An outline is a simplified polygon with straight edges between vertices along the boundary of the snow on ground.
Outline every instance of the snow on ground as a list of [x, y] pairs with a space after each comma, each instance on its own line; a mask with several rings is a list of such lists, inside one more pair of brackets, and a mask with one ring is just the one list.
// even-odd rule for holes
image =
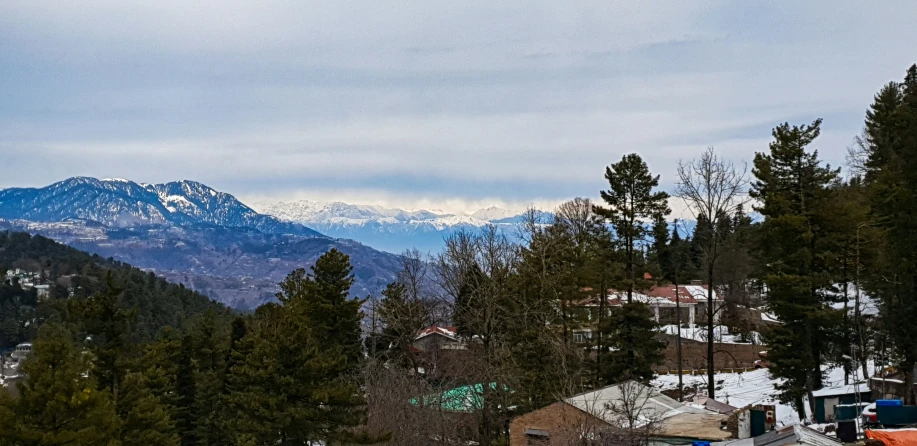
[[[762, 342], [761, 336], [756, 332], [749, 333], [749, 339], [755, 342], [742, 342], [740, 335], [730, 333], [727, 327], [723, 326], [716, 326], [713, 331], [714, 333], [714, 340], [719, 343], [742, 343], [746, 344], [750, 343], [761, 344]], [[701, 342], [706, 342], [707, 338], [707, 330], [705, 326], [697, 325], [693, 328], [681, 328], [681, 337], [684, 339], [689, 339]], [[664, 325], [659, 329], [666, 334], [675, 335], [678, 329], [676, 325]]]
[[[752, 404], [772, 404], [776, 406], [776, 416], [778, 425], [787, 425], [799, 423], [798, 415], [791, 405], [780, 403], [774, 386], [782, 381], [771, 378], [767, 369], [760, 369], [754, 371], [739, 373], [715, 373], [716, 389], [715, 399], [739, 408]], [[844, 384], [844, 371], [842, 367], [832, 365], [825, 367], [824, 387], [821, 391], [816, 391], [816, 395], [830, 393], [832, 389], [853, 389], [856, 385], [851, 374], [848, 380], [849, 384]], [[657, 376], [652, 382], [653, 386], [661, 390], [667, 390], [676, 389], [678, 384], [678, 376], [673, 374]], [[697, 386], [700, 394], [705, 394], [707, 386], [706, 375], [683, 375], [683, 383], [686, 388]], [[866, 384], [861, 382], [859, 386], [861, 391], [868, 391]], [[873, 365], [871, 361], [867, 364], [868, 369], [872, 371]], [[808, 403], [806, 403], [807, 416], [811, 416], [808, 409]]]
[[[773, 386], [781, 381], [770, 378], [767, 368], [741, 373], [716, 373], [715, 378], [717, 384], [715, 399], [736, 407], [742, 407], [753, 404], [762, 404], [775, 405], [777, 422], [781, 426], [799, 423], [797, 412], [789, 405], [780, 403], [776, 396], [777, 392]], [[678, 384], [678, 375], [659, 375], [652, 382], [653, 386], [662, 390], [676, 389]], [[704, 393], [707, 386], [706, 376], [694, 375], [683, 375], [683, 382], [685, 387], [697, 386]]]

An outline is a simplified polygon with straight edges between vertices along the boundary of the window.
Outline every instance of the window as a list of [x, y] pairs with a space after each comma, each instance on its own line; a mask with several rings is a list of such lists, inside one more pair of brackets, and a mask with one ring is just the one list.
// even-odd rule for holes
[[550, 446], [550, 437], [549, 432], [544, 430], [538, 429], [526, 429], [525, 433], [526, 435], [526, 446]]
[[591, 332], [574, 332], [573, 334], [573, 338], [574, 342], [581, 343], [583, 343], [591, 339]]

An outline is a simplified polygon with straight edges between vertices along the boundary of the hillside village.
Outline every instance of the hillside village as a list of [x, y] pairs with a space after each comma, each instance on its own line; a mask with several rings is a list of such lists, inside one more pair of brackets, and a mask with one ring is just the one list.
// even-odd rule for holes
[[913, 0], [772, 2], [535, 1], [517, 2], [142, 1], [0, 1], [0, 446], [917, 446], [917, 62], [917, 4]]

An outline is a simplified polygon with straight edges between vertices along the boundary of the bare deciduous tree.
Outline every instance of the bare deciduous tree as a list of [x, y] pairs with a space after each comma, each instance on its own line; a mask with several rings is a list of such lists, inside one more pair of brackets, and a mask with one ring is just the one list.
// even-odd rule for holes
[[[677, 169], [678, 179], [676, 194], [683, 199], [699, 224], [706, 224], [708, 228], [698, 228], [708, 235], [701, 245], [703, 252], [708, 290], [706, 315], [708, 333], [713, 333], [715, 314], [724, 307], [716, 308], [713, 297], [715, 285], [714, 274], [719, 259], [723, 252], [722, 248], [727, 234], [723, 234], [723, 228], [729, 226], [737, 210], [747, 199], [747, 164], [737, 168], [732, 162], [717, 155], [711, 146], [700, 155], [700, 157], [687, 163], [679, 161]], [[712, 383], [714, 379], [714, 336], [708, 336], [707, 345], [708, 379]], [[708, 397], [714, 398], [715, 391], [714, 386], [708, 386]]]

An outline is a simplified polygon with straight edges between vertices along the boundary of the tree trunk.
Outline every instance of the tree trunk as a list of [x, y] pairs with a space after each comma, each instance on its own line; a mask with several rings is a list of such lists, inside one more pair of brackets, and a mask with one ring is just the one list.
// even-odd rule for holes
[[813, 393], [814, 380], [813, 379], [815, 374], [820, 375], [820, 371], [809, 371], [809, 379], [807, 379], [806, 391], [810, 412], [812, 413], [813, 421], [814, 423], [815, 412], [816, 414], [815, 405], [815, 399]]
[[796, 407], [798, 416], [799, 416], [799, 420], [805, 420], [806, 418], [803, 399], [801, 396], [797, 396], [794, 402], [794, 406]]
[[708, 397], [714, 400], [715, 396], [714, 356], [714, 316], [715, 312], [714, 308], [713, 291], [713, 262], [708, 259], [708, 267], [707, 276], [708, 280], [707, 301], [707, 327], [708, 331], [707, 348], [707, 356], [708, 368], [707, 372], [708, 384]]
[[680, 328], [680, 304], [679, 289], [677, 273], [677, 268], [676, 266], [675, 275], [676, 311], [676, 353], [677, 361], [678, 383], [678, 402], [684, 402], [683, 393], [683, 365]]
[[904, 369], [903, 371], [905, 379], [905, 387], [904, 404], [909, 405], [915, 405], [914, 390], [914, 379], [913, 372], [914, 364], [908, 361], [908, 362], [903, 363]]

